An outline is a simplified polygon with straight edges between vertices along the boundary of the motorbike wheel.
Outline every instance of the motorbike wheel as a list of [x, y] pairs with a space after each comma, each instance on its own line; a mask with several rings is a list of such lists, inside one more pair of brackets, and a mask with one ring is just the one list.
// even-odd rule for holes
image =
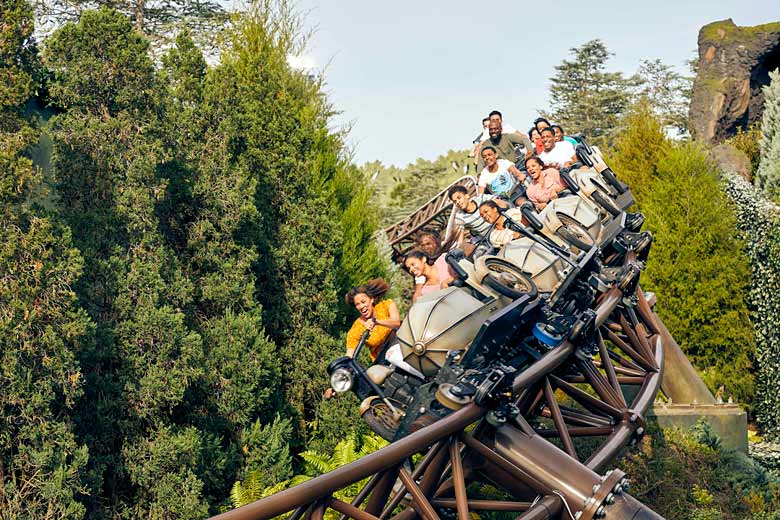
[[578, 222], [570, 216], [558, 213], [558, 218], [562, 225], [556, 232], [563, 240], [582, 251], [587, 251], [594, 245], [594, 241], [585, 228]]
[[[374, 432], [384, 439], [391, 442], [393, 441], [398, 427], [401, 421], [395, 417], [389, 407], [380, 399], [376, 399], [366, 411], [363, 415], [363, 419]], [[400, 403], [394, 402], [392, 403], [397, 408], [401, 407]]]
[[602, 172], [603, 176], [608, 182], [618, 193], [622, 194], [626, 192], [627, 188], [624, 184], [617, 179], [614, 173], [609, 167]]
[[507, 298], [516, 299], [526, 295], [533, 300], [538, 294], [538, 289], [533, 281], [531, 277], [512, 264], [501, 259], [495, 258], [487, 260], [485, 264], [489, 271], [481, 282]]
[[593, 192], [592, 197], [596, 203], [597, 203], [602, 207], [614, 217], [620, 215], [621, 211], [610, 198], [605, 195], [597, 190]]

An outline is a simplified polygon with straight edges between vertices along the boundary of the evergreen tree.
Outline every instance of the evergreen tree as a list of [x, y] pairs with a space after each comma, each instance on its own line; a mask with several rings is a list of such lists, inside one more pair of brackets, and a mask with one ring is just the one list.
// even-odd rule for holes
[[[280, 406], [281, 396], [278, 391], [280, 372], [275, 345], [265, 336], [261, 308], [256, 299], [255, 275], [252, 268], [259, 258], [252, 244], [261, 226], [260, 213], [255, 205], [257, 181], [247, 169], [233, 161], [230, 140], [235, 134], [231, 127], [214, 129], [209, 124], [211, 113], [202, 109], [213, 101], [204, 99], [207, 64], [187, 33], [177, 36], [177, 45], [163, 57], [166, 117], [172, 160], [165, 167], [171, 189], [163, 219], [169, 223], [169, 242], [177, 249], [195, 289], [189, 320], [203, 337], [204, 375], [196, 383], [188, 403], [190, 420], [228, 445], [221, 450], [231, 465], [205, 491], [223, 495], [240, 468], [240, 454], [252, 451], [244, 437], [247, 429], [256, 429], [273, 418], [273, 412]], [[275, 421], [263, 428], [268, 435], [285, 437], [289, 423]], [[290, 469], [289, 460], [280, 455], [282, 462], [278, 469], [282, 480]], [[267, 450], [262, 456], [273, 459], [277, 454]], [[287, 450], [286, 445], [277, 450]]]
[[209, 38], [228, 21], [228, 14], [220, 2], [208, 0], [35, 0], [35, 6], [39, 20], [47, 27], [55, 27], [68, 23], [76, 22], [83, 12], [104, 7], [113, 9], [124, 14], [132, 20], [135, 30], [155, 40], [166, 40], [174, 27], [186, 27], [201, 36]]
[[705, 151], [690, 143], [675, 143], [665, 138], [659, 121], [655, 117], [646, 101], [631, 111], [616, 142], [610, 162], [621, 179], [630, 185], [637, 198], [639, 208], [647, 217], [646, 228], [654, 234], [652, 250], [642, 283], [643, 289], [655, 291], [659, 296], [657, 311], [713, 391], [723, 384], [727, 393], [744, 403], [752, 403], [753, 389], [752, 365], [755, 354], [755, 343], [748, 315], [746, 294], [750, 281], [749, 262], [743, 250], [744, 244], [733, 235], [736, 224], [734, 211], [722, 190], [715, 165], [708, 160]]
[[750, 260], [752, 275], [751, 287], [748, 296], [751, 305], [756, 343], [757, 370], [756, 375], [756, 415], [764, 437], [773, 442], [780, 441], [780, 395], [777, 391], [777, 375], [780, 371], [780, 301], [776, 296], [780, 290], [780, 207], [772, 203], [761, 191], [734, 172], [726, 172], [727, 191], [736, 206], [738, 228], [743, 234], [746, 244], [746, 252]]
[[[95, 455], [92, 473], [95, 487], [90, 507], [105, 513], [167, 518], [189, 511], [185, 516], [200, 516], [206, 506], [201, 495], [202, 482], [190, 482], [193, 460], [176, 458], [172, 464], [150, 456], [142, 470], [128, 471], [138, 450], [154, 450], [157, 443], [168, 446], [170, 436], [180, 435], [173, 421], [192, 381], [201, 377], [203, 356], [200, 336], [188, 327], [182, 310], [191, 300], [192, 288], [160, 234], [155, 205], [164, 196], [166, 185], [157, 170], [166, 153], [156, 134], [154, 68], [148, 56], [148, 45], [123, 15], [104, 9], [84, 13], [78, 24], [66, 25], [49, 38], [45, 58], [54, 75], [49, 89], [54, 102], [68, 110], [55, 118], [53, 125], [57, 177], [63, 214], [79, 237], [78, 244], [90, 265], [80, 285], [80, 297], [99, 326], [94, 343], [81, 359], [89, 374], [88, 391], [80, 415], [81, 431]], [[165, 486], [181, 489], [173, 502], [155, 501]], [[100, 504], [103, 492], [109, 503]]]
[[765, 100], [764, 111], [762, 116], [760, 150], [760, 162], [755, 178], [755, 184], [771, 198], [778, 200], [780, 196], [780, 69], [770, 72], [771, 83], [763, 88]]
[[76, 439], [69, 416], [81, 394], [82, 377], [76, 355], [91, 325], [84, 312], [78, 310], [75, 295], [70, 288], [81, 273], [82, 259], [71, 243], [69, 230], [27, 202], [32, 192], [41, 183], [41, 176], [27, 156], [27, 151], [37, 140], [37, 132], [22, 116], [21, 108], [33, 94], [35, 87], [32, 10], [25, 1], [13, 0], [0, 4], [0, 75], [3, 79], [0, 89], [0, 274], [0, 407], [3, 419], [0, 423], [0, 518], [82, 518], [85, 509], [75, 498], [85, 491], [83, 476], [89, 452]]
[[665, 64], [659, 59], [653, 60], [642, 60], [637, 74], [640, 82], [639, 95], [648, 99], [663, 127], [672, 127], [682, 134], [688, 134], [688, 115], [693, 77], [684, 76], [676, 72], [669, 66]]
[[629, 105], [632, 95], [632, 89], [637, 83], [636, 78], [625, 78], [621, 72], [606, 72], [606, 65], [611, 54], [601, 40], [596, 39], [588, 42], [577, 48], [571, 48], [572, 59], [563, 61], [555, 67], [556, 72], [550, 79], [552, 83], [550, 87], [550, 110], [547, 115], [572, 133], [579, 132], [592, 139], [610, 138], [622, 115]]
[[[286, 55], [300, 52], [300, 21], [287, 3], [270, 1], [253, 4], [251, 11], [237, 23], [220, 65], [209, 72], [205, 92], [206, 119], [213, 123], [214, 136], [221, 135], [231, 163], [252, 175], [255, 205], [259, 213], [259, 226], [248, 228], [258, 255], [253, 271], [256, 278], [256, 297], [264, 307], [263, 320], [267, 331], [278, 347], [278, 363], [282, 367], [284, 396], [297, 415], [295, 431], [299, 436], [307, 434], [306, 423], [314, 419], [314, 410], [326, 385], [325, 367], [344, 347], [334, 336], [344, 318], [339, 314], [340, 283], [356, 280], [358, 275], [379, 267], [378, 256], [368, 238], [373, 216], [362, 209], [366, 197], [359, 197], [365, 182], [357, 170], [346, 165], [339, 136], [328, 132], [327, 125], [332, 112], [321, 90], [321, 82], [289, 68]], [[360, 232], [360, 240], [348, 243], [344, 240], [347, 224]], [[367, 246], [359, 257], [355, 248]]]

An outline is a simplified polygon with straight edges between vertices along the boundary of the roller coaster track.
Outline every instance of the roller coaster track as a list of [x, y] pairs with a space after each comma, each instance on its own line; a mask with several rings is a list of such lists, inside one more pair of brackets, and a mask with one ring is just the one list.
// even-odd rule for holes
[[[473, 402], [371, 454], [345, 466], [258, 501], [214, 517], [219, 520], [262, 520], [285, 515], [288, 520], [323, 520], [326, 515], [344, 520], [399, 520], [453, 518], [469, 520], [471, 512], [507, 512], [516, 514], [516, 520], [617, 518], [622, 519], [658, 519], [663, 518], [628, 494], [628, 479], [620, 469], [606, 469], [623, 448], [639, 439], [645, 431], [645, 417], [661, 385], [666, 349], [678, 349], [637, 284], [625, 289], [617, 284], [602, 294], [594, 307], [596, 344], [584, 348], [577, 337], [563, 341], [514, 378], [510, 396], [519, 413], [512, 417], [497, 417], [494, 409]], [[338, 490], [368, 479], [350, 504], [335, 497]], [[473, 483], [489, 484], [502, 492], [498, 499], [475, 495]], [[629, 251], [623, 261], [624, 267], [637, 263], [636, 255]], [[407, 233], [419, 224], [407, 226]]]

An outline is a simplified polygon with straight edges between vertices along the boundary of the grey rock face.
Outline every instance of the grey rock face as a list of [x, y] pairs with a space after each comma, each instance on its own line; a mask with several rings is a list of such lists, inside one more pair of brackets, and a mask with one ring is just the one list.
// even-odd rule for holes
[[700, 31], [698, 38], [699, 64], [698, 73], [695, 80], [689, 116], [691, 132], [696, 139], [710, 143], [718, 143], [735, 134], [738, 127], [744, 128], [760, 120], [763, 108], [763, 95], [760, 88], [769, 83], [768, 72], [780, 67], [780, 22], [751, 27], [738, 27], [729, 19], [705, 25]]

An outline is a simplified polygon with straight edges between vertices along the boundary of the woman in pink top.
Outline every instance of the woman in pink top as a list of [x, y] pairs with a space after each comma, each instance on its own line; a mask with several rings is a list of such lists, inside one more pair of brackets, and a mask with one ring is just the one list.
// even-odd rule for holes
[[537, 157], [531, 157], [526, 160], [525, 165], [532, 182], [527, 188], [526, 193], [526, 197], [533, 202], [537, 210], [542, 210], [550, 200], [557, 198], [559, 192], [565, 189], [565, 187], [561, 180], [558, 170], [551, 168], [547, 168], [542, 160]]
[[412, 297], [413, 303], [421, 295], [447, 287], [454, 277], [445, 259], [445, 254], [440, 255], [435, 262], [431, 264], [428, 256], [423, 252], [419, 250], [412, 250], [404, 257], [404, 265], [409, 272], [416, 278], [422, 276], [426, 279], [425, 284], [419, 284], [415, 286], [415, 291]]

